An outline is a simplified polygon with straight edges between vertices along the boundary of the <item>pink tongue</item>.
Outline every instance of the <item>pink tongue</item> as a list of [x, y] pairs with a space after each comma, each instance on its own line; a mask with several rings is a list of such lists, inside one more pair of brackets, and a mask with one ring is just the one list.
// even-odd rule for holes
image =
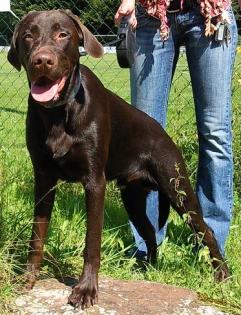
[[59, 84], [58, 83], [57, 81], [45, 86], [41, 86], [37, 85], [34, 83], [32, 83], [31, 88], [31, 92], [33, 99], [39, 102], [47, 102], [53, 99], [57, 93]]

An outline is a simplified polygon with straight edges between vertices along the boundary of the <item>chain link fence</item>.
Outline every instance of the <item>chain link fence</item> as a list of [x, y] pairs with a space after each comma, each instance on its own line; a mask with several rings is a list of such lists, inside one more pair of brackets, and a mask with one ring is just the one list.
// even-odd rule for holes
[[[11, 182], [20, 176], [24, 164], [30, 164], [25, 144], [25, 119], [27, 106], [28, 84], [24, 71], [18, 72], [7, 63], [7, 49], [17, 19], [8, 12], [0, 12], [0, 182], [6, 178]], [[198, 148], [195, 121], [194, 107], [189, 74], [184, 51], [180, 56], [173, 82], [169, 101], [168, 120], [168, 131], [176, 143], [181, 147], [188, 165], [189, 171], [194, 181], [196, 172]], [[96, 35], [103, 45], [106, 45], [116, 37], [117, 30], [114, 25], [113, 18], [119, 2], [111, 0], [81, 1], [64, 0], [28, 1], [20, 0], [12, 3], [12, 9], [20, 19], [25, 12], [32, 10], [63, 9], [70, 9], [83, 20], [88, 28]], [[106, 53], [102, 59], [96, 60], [87, 56], [81, 57], [80, 62], [85, 64], [93, 70], [105, 85], [126, 100], [130, 101], [129, 76], [128, 70], [119, 68], [114, 53]], [[235, 192], [236, 200], [241, 200], [241, 126], [241, 48], [238, 48], [235, 65], [232, 90], [233, 100], [233, 118], [235, 169]], [[18, 166], [12, 166], [18, 160]]]

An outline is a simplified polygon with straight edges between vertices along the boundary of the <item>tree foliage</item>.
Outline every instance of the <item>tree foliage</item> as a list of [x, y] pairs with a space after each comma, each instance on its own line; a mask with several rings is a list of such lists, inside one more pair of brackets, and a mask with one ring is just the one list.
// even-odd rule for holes
[[238, 0], [234, 0], [232, 3], [233, 8], [237, 24], [239, 34], [241, 37], [241, 10], [238, 3]]
[[114, 13], [118, 5], [119, 0], [79, 0], [75, 1], [71, 0], [21, 0], [12, 0], [12, 7], [17, 16], [21, 17], [31, 10], [35, 10], [62, 9], [69, 9], [75, 14], [79, 16], [85, 23], [89, 27], [95, 32], [104, 34], [112, 32], [114, 25]]
[[[30, 11], [35, 10], [64, 9], [69, 9], [75, 14], [81, 18], [81, 19], [92, 32], [96, 34], [113, 34], [117, 32], [114, 25], [114, 13], [119, 5], [119, 0], [74, 0], [11, 0], [11, 7], [15, 14], [20, 18]], [[0, 44], [4, 45], [9, 42], [15, 25], [17, 21], [10, 13], [1, 13], [0, 18], [0, 31], [1, 29]]]
[[[11, 5], [12, 9], [19, 18], [23, 17], [28, 12], [34, 10], [63, 9], [69, 9], [83, 20], [86, 25], [94, 34], [116, 34], [116, 29], [114, 25], [114, 14], [121, 0], [49, 0], [12, 0]], [[0, 39], [0, 44], [4, 44], [9, 43], [16, 20], [8, 13], [1, 13], [0, 18], [0, 28], [1, 32]], [[233, 0], [232, 4], [234, 9], [235, 14], [239, 30], [239, 34], [241, 35], [241, 12], [238, 4], [238, 0]]]

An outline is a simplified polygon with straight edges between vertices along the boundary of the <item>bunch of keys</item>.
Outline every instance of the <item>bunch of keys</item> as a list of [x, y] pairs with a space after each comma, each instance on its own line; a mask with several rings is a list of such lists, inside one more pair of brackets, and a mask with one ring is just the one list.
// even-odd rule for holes
[[215, 41], [222, 43], [226, 42], [227, 47], [231, 39], [230, 30], [229, 31], [228, 23], [225, 21], [221, 21], [223, 22], [218, 22], [216, 26], [217, 29], [215, 33]]

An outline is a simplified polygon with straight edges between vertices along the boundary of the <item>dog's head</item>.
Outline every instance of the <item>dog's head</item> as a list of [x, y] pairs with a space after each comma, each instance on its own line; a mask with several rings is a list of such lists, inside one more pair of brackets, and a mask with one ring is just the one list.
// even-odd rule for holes
[[50, 11], [34, 11], [27, 14], [19, 23], [16, 27], [13, 35], [10, 49], [8, 53], [8, 60], [19, 72], [22, 66], [25, 68], [31, 88], [32, 97], [38, 102], [42, 104], [54, 103], [58, 100], [61, 94], [65, 93], [66, 85], [76, 64], [79, 62], [79, 46], [83, 46], [88, 54], [96, 58], [103, 56], [103, 47], [96, 39], [92, 33], [81, 23], [78, 17], [74, 15], [68, 10], [54, 10]]

